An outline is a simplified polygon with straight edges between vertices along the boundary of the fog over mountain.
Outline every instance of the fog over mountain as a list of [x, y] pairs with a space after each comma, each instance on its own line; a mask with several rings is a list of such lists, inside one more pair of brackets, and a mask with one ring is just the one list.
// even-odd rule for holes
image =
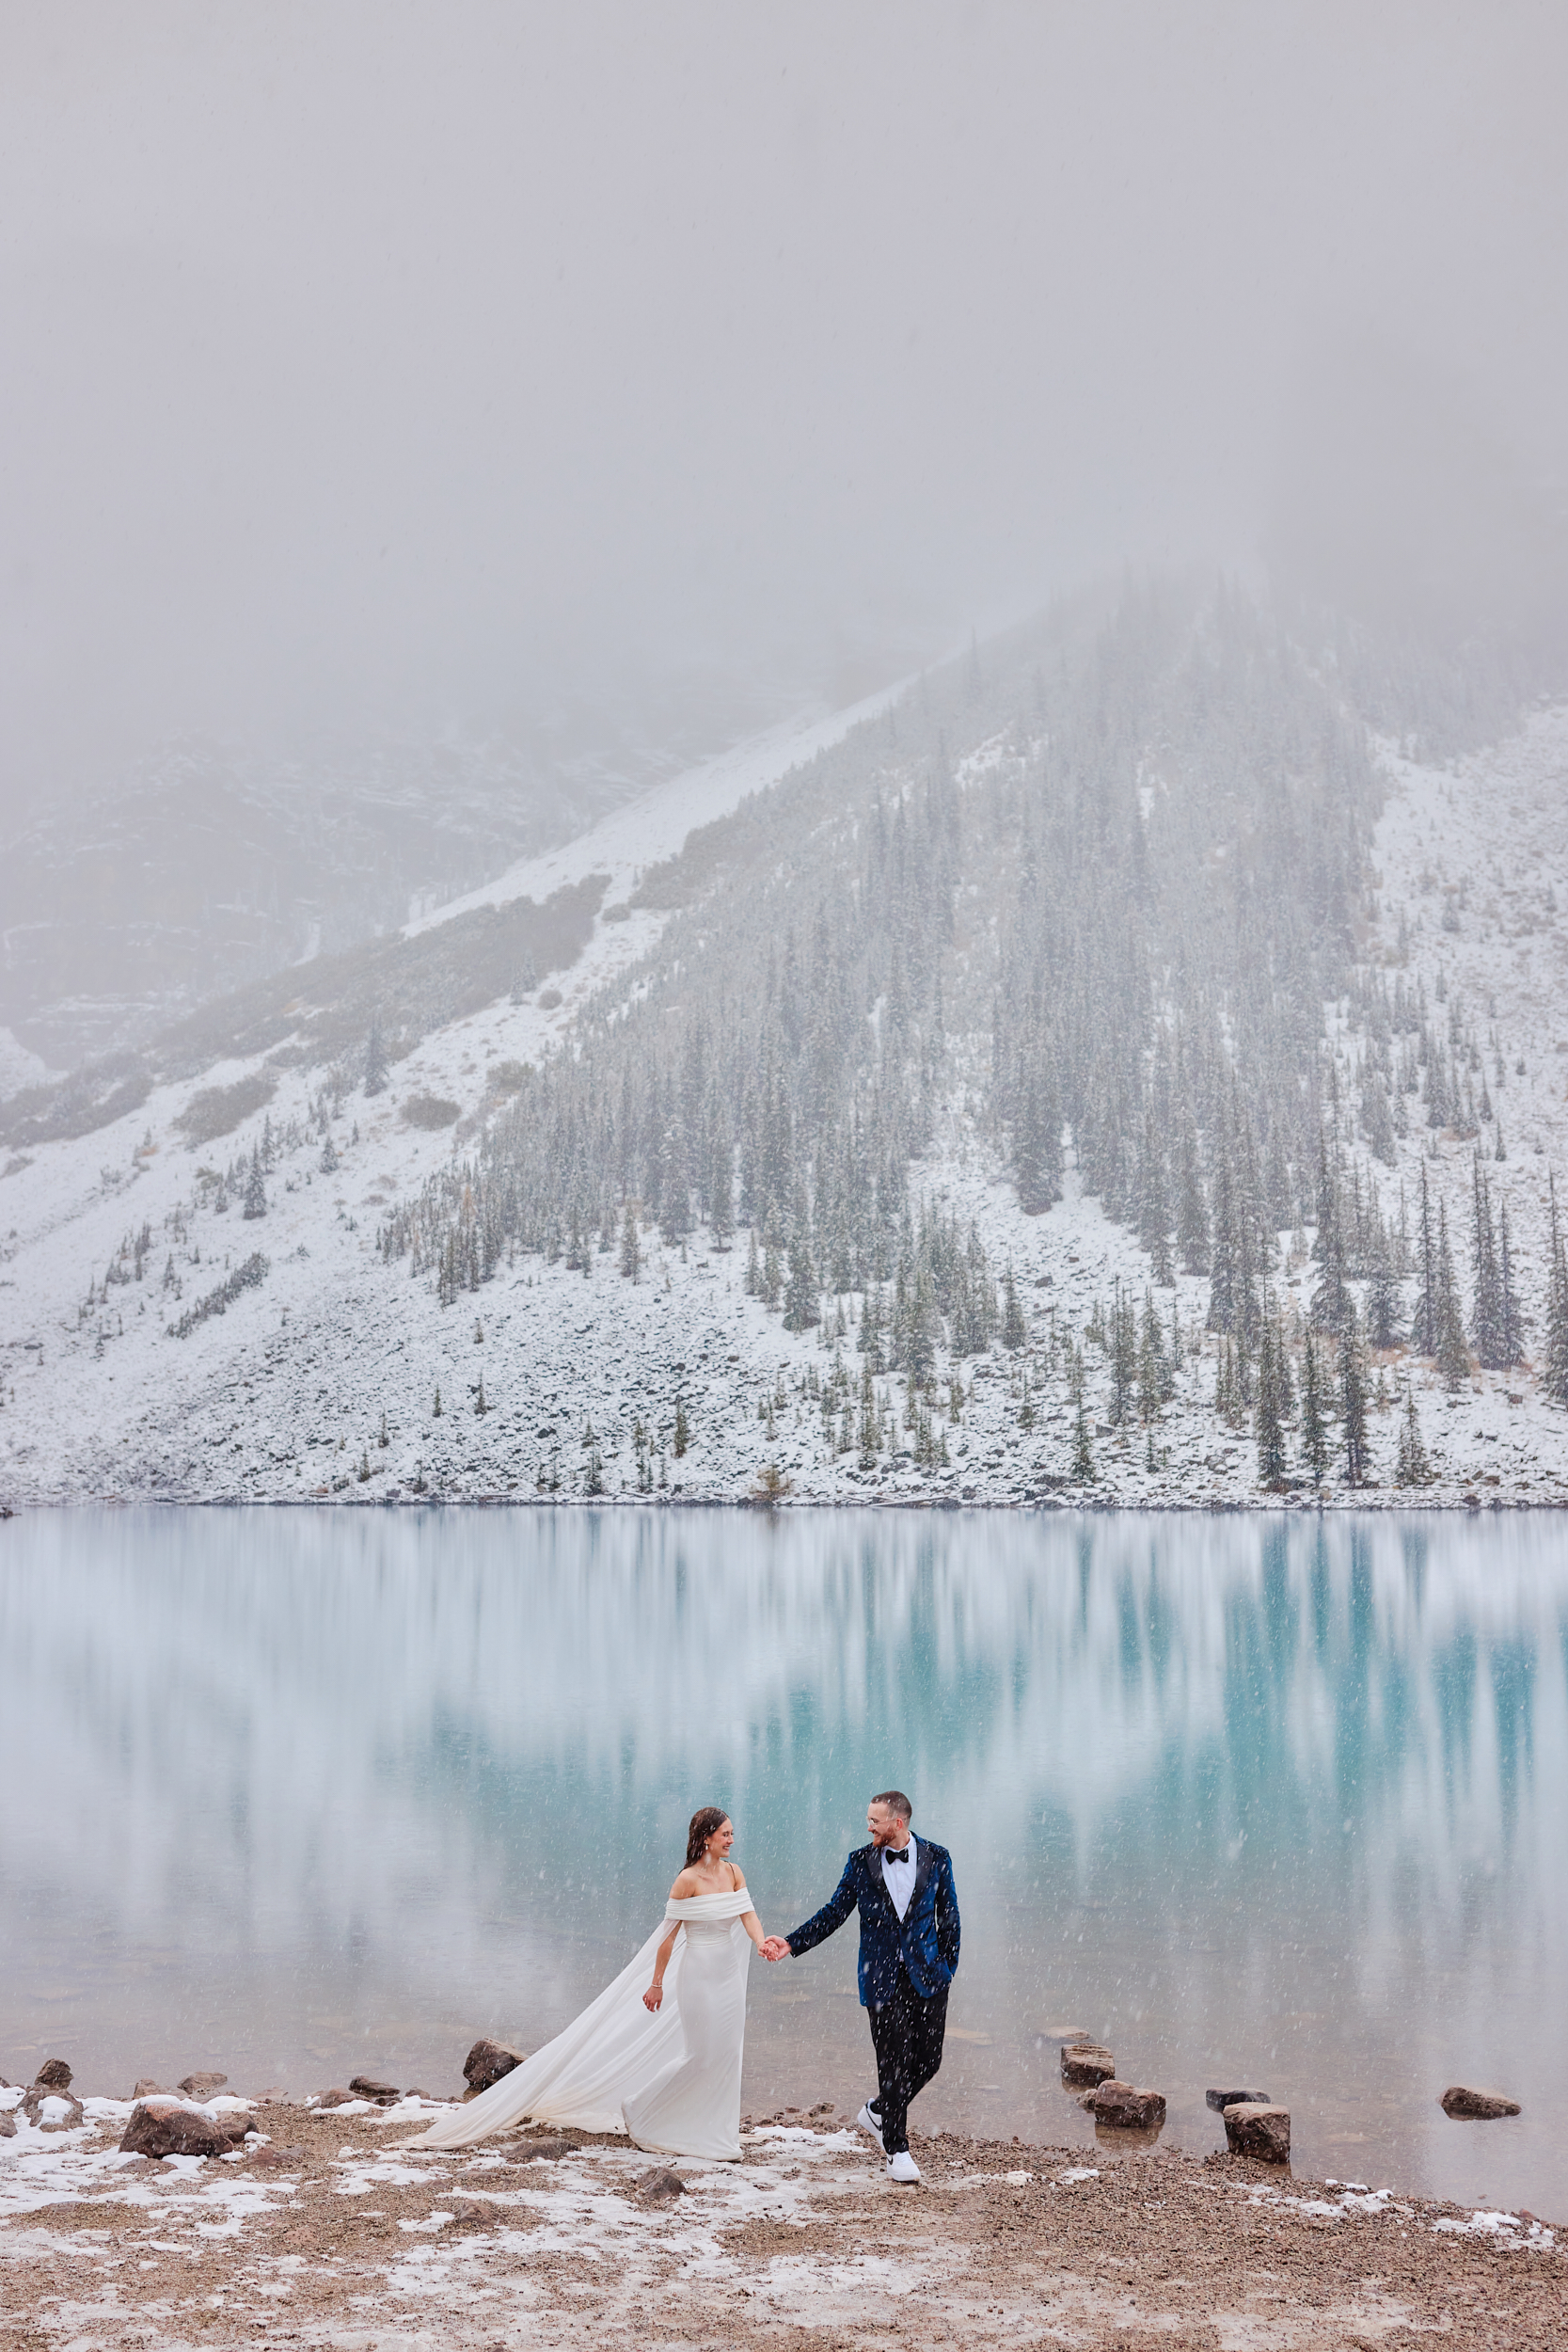
[[135, 791], [139, 760], [195, 735], [281, 762], [332, 742], [530, 744], [557, 723], [600, 756], [627, 733], [649, 739], [680, 698], [690, 750], [793, 709], [843, 702], [1108, 566], [1195, 556], [1273, 564], [1380, 619], [1536, 629], [1562, 585], [1563, 156], [1549, 112], [1568, 57], [1563, 20], [1535, 8], [898, 8], [574, 7], [220, 11], [163, 0], [133, 9], [55, 1], [7, 10], [0, 109], [4, 568], [0, 568], [0, 799], [6, 837], [68, 792]]

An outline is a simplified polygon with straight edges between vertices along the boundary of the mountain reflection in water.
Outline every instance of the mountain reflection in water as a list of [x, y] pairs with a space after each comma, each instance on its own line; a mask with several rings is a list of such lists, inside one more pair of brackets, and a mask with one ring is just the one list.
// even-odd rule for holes
[[[1259, 2084], [1292, 2107], [1298, 2169], [1568, 2216], [1568, 2162], [1545, 2123], [1568, 2094], [1563, 1804], [1568, 1793], [1568, 1561], [1556, 1519], [960, 1514], [431, 1510], [29, 1514], [0, 1530], [0, 2072], [25, 2079], [46, 2050], [69, 2056], [88, 2090], [214, 2064], [242, 2087], [320, 2088], [362, 2068], [444, 2090], [481, 2029], [531, 2047], [580, 2006], [657, 1920], [697, 1804], [724, 1803], [766, 1925], [787, 1930], [829, 1893], [873, 1790], [898, 1782], [955, 1856], [966, 1933], [946, 2064], [917, 2122], [1092, 2144], [1093, 2129], [1059, 2089], [1053, 2029], [1083, 2026], [1111, 2042], [1125, 2075], [1167, 2092], [1171, 2140], [1208, 2149], [1224, 2137], [1202, 2094], [1221, 2079]], [[856, 2106], [872, 2083], [849, 1931], [809, 1960], [752, 1972], [749, 2102]], [[1517, 2124], [1453, 2125], [1435, 2102], [1455, 2079], [1508, 2090], [1526, 2103]]]

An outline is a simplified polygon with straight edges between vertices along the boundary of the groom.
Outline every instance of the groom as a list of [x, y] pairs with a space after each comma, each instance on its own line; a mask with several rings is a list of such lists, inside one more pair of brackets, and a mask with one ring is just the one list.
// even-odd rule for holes
[[907, 2114], [910, 2104], [941, 2066], [948, 1990], [958, 1962], [960, 1925], [950, 1856], [943, 1847], [911, 1836], [911, 1802], [897, 1789], [875, 1796], [867, 1810], [869, 1846], [851, 1851], [836, 1892], [826, 1905], [787, 1937], [768, 1937], [760, 1949], [769, 1962], [808, 1951], [842, 1927], [858, 1905], [861, 1923], [859, 1986], [861, 2003], [867, 2009], [878, 2065], [879, 2090], [856, 2119], [885, 2153], [890, 2180], [916, 2184], [921, 2176], [908, 2147]]

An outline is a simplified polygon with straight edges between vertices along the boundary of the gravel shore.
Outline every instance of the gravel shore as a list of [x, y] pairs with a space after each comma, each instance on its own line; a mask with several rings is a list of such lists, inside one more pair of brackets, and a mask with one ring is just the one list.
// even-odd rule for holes
[[675, 2164], [578, 2134], [529, 2136], [450, 2155], [409, 2152], [410, 2128], [436, 2111], [427, 2104], [322, 2111], [278, 2103], [258, 2106], [243, 2154], [151, 2162], [117, 2153], [127, 2106], [89, 2100], [82, 2130], [18, 2133], [0, 2143], [0, 2347], [142, 2352], [164, 2344], [352, 2346], [376, 2352], [429, 2347], [779, 2345], [804, 2352], [877, 2344], [1117, 2347], [1118, 2352], [1293, 2352], [1296, 2347], [1405, 2346], [1436, 2333], [1447, 2346], [1561, 2347], [1568, 2333], [1568, 2256], [1534, 2216], [1479, 2213], [1352, 2184], [1307, 2182], [1274, 2169], [1146, 2146], [1085, 2152], [947, 2137], [912, 2142], [925, 2177], [919, 2190], [891, 2188], [870, 2146], [841, 2117], [777, 2118], [748, 2130], [740, 2165]]

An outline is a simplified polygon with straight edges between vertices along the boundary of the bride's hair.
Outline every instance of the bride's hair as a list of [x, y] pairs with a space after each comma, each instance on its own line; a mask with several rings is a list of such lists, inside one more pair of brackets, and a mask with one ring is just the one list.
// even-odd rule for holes
[[713, 1805], [701, 1807], [692, 1817], [689, 1823], [686, 1861], [688, 1867], [692, 1867], [703, 1859], [707, 1842], [729, 1818], [722, 1808]]

